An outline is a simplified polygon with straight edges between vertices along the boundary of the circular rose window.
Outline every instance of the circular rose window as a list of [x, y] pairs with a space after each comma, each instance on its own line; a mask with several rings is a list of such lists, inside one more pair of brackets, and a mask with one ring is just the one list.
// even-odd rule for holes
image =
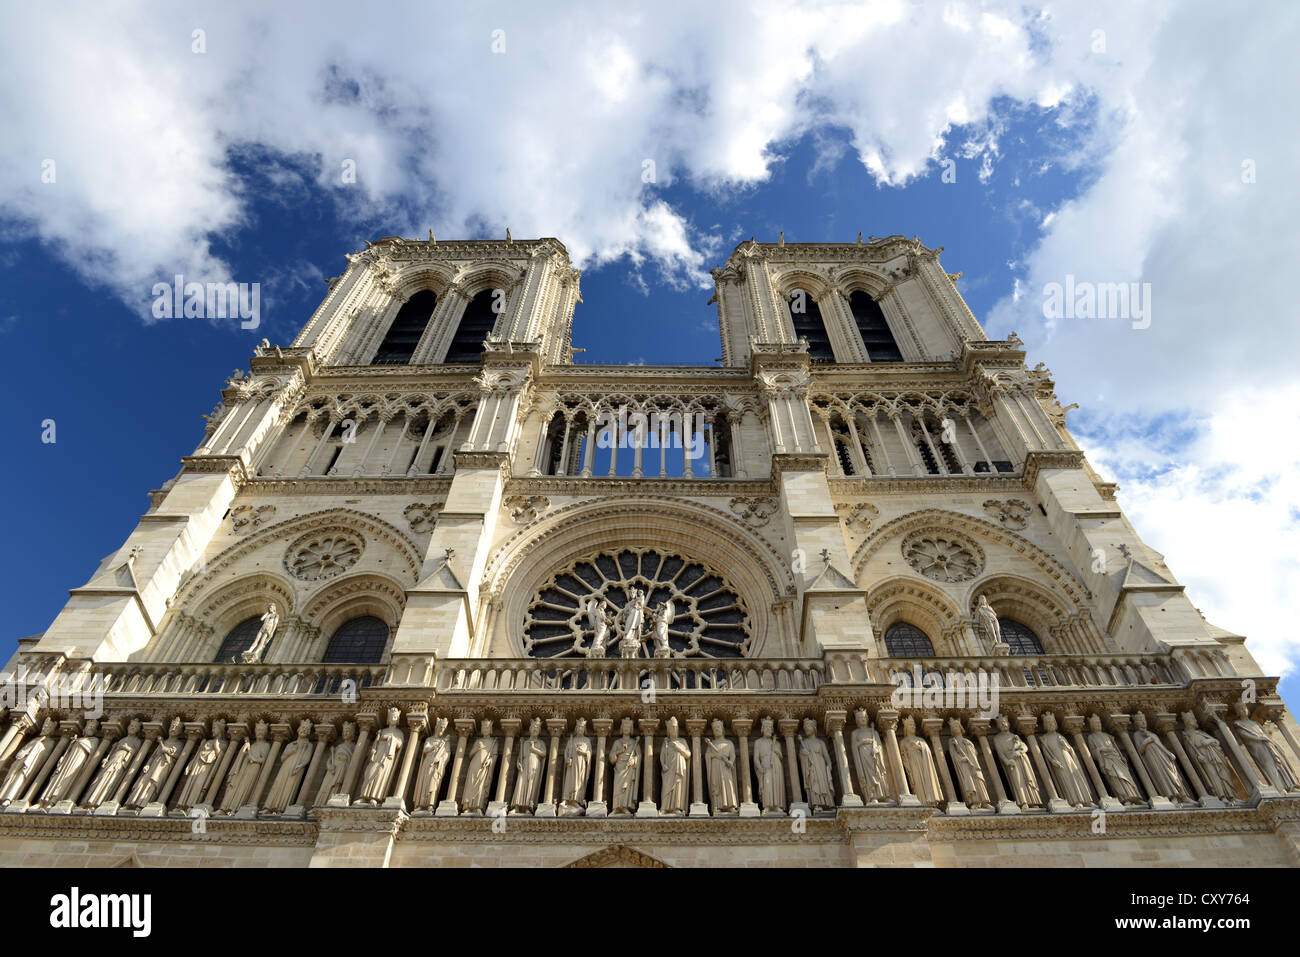
[[323, 580], [339, 575], [355, 565], [364, 550], [364, 542], [357, 534], [348, 531], [335, 529], [304, 535], [290, 545], [285, 557], [285, 565], [289, 572], [298, 578], [309, 581]]
[[981, 549], [973, 541], [948, 534], [920, 533], [908, 537], [902, 544], [902, 552], [905, 559], [912, 568], [921, 574], [936, 581], [953, 583], [969, 580], [979, 574], [984, 565], [984, 557]]

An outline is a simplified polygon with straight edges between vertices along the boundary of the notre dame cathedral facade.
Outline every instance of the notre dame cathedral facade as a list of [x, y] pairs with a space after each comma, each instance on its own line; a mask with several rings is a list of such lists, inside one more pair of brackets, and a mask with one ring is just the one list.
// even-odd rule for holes
[[557, 865], [1289, 865], [1300, 863], [1300, 729], [1238, 636], [1206, 622], [1072, 440], [1048, 370], [1028, 367], [1019, 338], [990, 342], [929, 247], [895, 236], [852, 243], [741, 243], [713, 277], [723, 360], [712, 367], [576, 365], [570, 334], [580, 277], [557, 239], [444, 242], [384, 238], [354, 256], [291, 347], [262, 343], [245, 372], [229, 379], [201, 440], [122, 545], [71, 598], [44, 634], [24, 639], [7, 667], [0, 749], [0, 864]]

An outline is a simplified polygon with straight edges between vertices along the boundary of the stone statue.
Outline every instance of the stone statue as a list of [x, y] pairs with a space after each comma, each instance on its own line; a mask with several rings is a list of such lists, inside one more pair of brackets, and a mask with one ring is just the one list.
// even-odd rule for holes
[[547, 743], [540, 738], [542, 724], [541, 719], [535, 717], [530, 721], [528, 738], [522, 739], [516, 765], [517, 774], [510, 809], [511, 813], [520, 814], [532, 814], [538, 805], [547, 753]]
[[593, 635], [591, 647], [588, 653], [590, 657], [605, 658], [611, 623], [608, 615], [607, 604], [603, 598], [590, 596], [583, 605], [583, 610], [589, 627]]
[[627, 602], [620, 613], [616, 623], [620, 637], [619, 646], [621, 658], [630, 658], [639, 657], [641, 650], [641, 636], [646, 608], [646, 596], [642, 590], [635, 587], [630, 589]]
[[387, 717], [389, 724], [378, 732], [372, 745], [368, 761], [362, 774], [358, 797], [352, 804], [357, 805], [377, 806], [382, 803], [388, 795], [405, 739], [405, 734], [398, 726], [402, 714], [397, 707], [389, 708]]
[[224, 736], [227, 722], [223, 719], [217, 717], [212, 723], [211, 736], [199, 745], [183, 775], [176, 807], [182, 810], [187, 810], [203, 802], [203, 795], [210, 782], [210, 778], [227, 746]]
[[244, 663], [260, 662], [273, 637], [279, 622], [279, 612], [274, 604], [268, 604], [266, 612], [261, 616], [259, 629], [251, 646], [240, 656]]
[[167, 739], [160, 740], [131, 789], [123, 807], [140, 809], [158, 797], [184, 745], [182, 720], [177, 716], [170, 724]]
[[33, 777], [37, 774], [41, 766], [57, 744], [57, 726], [53, 718], [45, 718], [40, 735], [26, 742], [12, 757], [3, 783], [0, 787], [0, 805], [6, 805], [20, 798]]
[[1177, 765], [1177, 756], [1161, 742], [1157, 734], [1148, 729], [1145, 714], [1139, 711], [1134, 713], [1132, 739], [1136, 750], [1146, 765], [1153, 787], [1158, 794], [1180, 803], [1190, 802], [1192, 798], [1184, 784]]
[[340, 741], [333, 745], [325, 763], [325, 771], [313, 805], [323, 805], [344, 786], [344, 779], [356, 748], [356, 726], [354, 722], [345, 721], [342, 728], [342, 736]]
[[1075, 808], [1085, 807], [1092, 804], [1091, 792], [1085, 772], [1072, 746], [1059, 732], [1054, 713], [1047, 712], [1042, 715], [1043, 732], [1039, 736], [1040, 748], [1055, 782], [1060, 797]]
[[674, 607], [671, 600], [666, 600], [658, 606], [654, 613], [653, 628], [654, 657], [659, 658], [668, 658], [672, 656], [672, 651], [669, 642], [669, 627], [675, 616]]
[[993, 735], [993, 746], [1010, 784], [1014, 801], [1022, 808], [1042, 804], [1038, 785], [1030, 759], [1028, 747], [1018, 734], [1011, 731], [1009, 720], [1005, 715], [999, 715], [996, 719], [997, 734]]
[[281, 763], [264, 804], [264, 809], [271, 814], [280, 814], [293, 804], [303, 775], [311, 761], [315, 749], [310, 738], [312, 724], [309, 719], [303, 719], [298, 726], [296, 739], [288, 744], [282, 751]]
[[72, 740], [59, 761], [54, 772], [42, 794], [39, 803], [47, 807], [61, 800], [70, 799], [75, 796], [71, 793], [83, 770], [99, 745], [98, 730], [99, 724], [96, 719], [88, 719], [81, 735]]
[[1249, 706], [1243, 702], [1238, 702], [1233, 706], [1237, 717], [1232, 724], [1253, 760], [1264, 773], [1268, 781], [1279, 790], [1285, 792], [1300, 790], [1300, 783], [1279, 746], [1261, 724], [1251, 719]]
[[423, 744], [421, 762], [413, 793], [413, 805], [415, 810], [429, 810], [436, 807], [443, 778], [452, 754], [452, 746], [450, 738], [447, 732], [448, 720], [445, 716], [436, 720], [433, 732], [428, 736]]
[[932, 752], [928, 743], [916, 734], [916, 721], [910, 714], [902, 719], [904, 735], [899, 742], [900, 757], [913, 793], [923, 805], [940, 805], [944, 798], [935, 767]]
[[621, 723], [621, 737], [612, 743], [608, 756], [608, 761], [612, 766], [612, 790], [611, 813], [631, 813], [636, 811], [640, 761], [640, 744], [632, 735], [634, 726], [632, 718], [624, 718]]
[[830, 759], [826, 744], [816, 737], [817, 728], [816, 723], [812, 718], [805, 718], [802, 725], [804, 734], [799, 743], [799, 756], [807, 802], [813, 810], [829, 810], [835, 808], [835, 802]]
[[586, 792], [593, 754], [593, 745], [591, 740], [586, 734], [586, 719], [580, 717], [575, 720], [574, 732], [570, 737], [566, 746], [562, 795], [562, 810], [570, 814], [579, 814], [586, 806]]
[[948, 752], [956, 772], [958, 786], [964, 801], [970, 808], [987, 808], [992, 806], [988, 788], [975, 743], [965, 737], [960, 719], [952, 717], [948, 721], [950, 733]]
[[977, 617], [988, 639], [990, 650], [995, 654], [1006, 654], [1009, 650], [1009, 646], [1002, 640], [998, 616], [994, 610], [989, 604], [985, 595], [980, 595], [976, 611]]
[[753, 748], [753, 764], [758, 783], [759, 801], [763, 812], [783, 812], [786, 804], [784, 766], [781, 742], [774, 737], [774, 721], [770, 716], [761, 719], [761, 735], [755, 742]]
[[461, 802], [463, 811], [467, 813], [483, 813], [489, 800], [489, 792], [499, 746], [497, 739], [492, 736], [493, 721], [486, 719], [480, 723], [480, 736], [471, 748], [466, 768], [466, 774]]
[[1200, 769], [1203, 783], [1208, 791], [1216, 797], [1229, 802], [1236, 800], [1236, 791], [1232, 770], [1218, 740], [1200, 728], [1193, 713], [1188, 711], [1181, 714], [1184, 727], [1183, 738], [1190, 756]]
[[141, 730], [141, 722], [133, 717], [128, 723], [127, 734], [116, 742], [110, 752], [101, 762], [101, 769], [81, 803], [85, 806], [93, 809], [111, 798], [116, 789], [121, 775], [125, 772], [141, 742], [139, 735]]
[[888, 781], [883, 746], [878, 732], [872, 724], [865, 708], [857, 708], [854, 714], [856, 726], [850, 738], [851, 749], [862, 793], [864, 803], [882, 803], [890, 800]]
[[712, 738], [706, 740], [705, 759], [711, 806], [714, 814], [735, 811], [739, 806], [737, 787], [735, 746], [725, 737], [725, 726], [719, 718], [711, 722]]
[[678, 723], [676, 717], [670, 717], [665, 724], [666, 738], [660, 750], [661, 774], [661, 785], [659, 811], [661, 815], [681, 815], [686, 809], [691, 750], [685, 741], [678, 736]]
[[1127, 760], [1117, 744], [1113, 736], [1103, 731], [1100, 717], [1094, 713], [1088, 718], [1089, 730], [1086, 740], [1099, 770], [1104, 776], [1113, 796], [1122, 803], [1129, 804], [1143, 803], [1144, 799], [1131, 773]]
[[232, 813], [251, 800], [253, 790], [263, 767], [269, 755], [271, 745], [266, 739], [268, 728], [266, 721], [259, 720], [254, 727], [254, 739], [250, 741], [246, 739], [234, 759], [227, 779], [225, 795], [221, 804], [221, 810], [226, 813]]

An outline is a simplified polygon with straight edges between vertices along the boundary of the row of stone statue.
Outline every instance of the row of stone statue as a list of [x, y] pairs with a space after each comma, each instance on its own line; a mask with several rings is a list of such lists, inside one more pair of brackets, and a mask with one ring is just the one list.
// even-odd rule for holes
[[733, 742], [722, 719], [688, 718], [684, 736], [678, 718], [623, 718], [614, 737], [611, 718], [584, 719], [533, 718], [524, 732], [522, 719], [482, 720], [450, 719], [411, 712], [403, 730], [400, 710], [392, 708], [382, 729], [371, 714], [343, 723], [339, 741], [333, 724], [255, 722], [255, 726], [215, 719], [209, 733], [202, 722], [128, 722], [123, 735], [120, 724], [45, 720], [39, 734], [21, 743], [21, 722], [11, 726], [0, 741], [0, 761], [13, 752], [0, 782], [0, 804], [11, 810], [129, 812], [157, 816], [199, 809], [243, 817], [265, 814], [299, 816], [318, 805], [399, 806], [437, 815], [476, 814], [692, 816], [778, 814], [885, 803], [935, 805], [957, 814], [973, 809], [1021, 810], [1146, 805], [1157, 808], [1197, 802], [1206, 807], [1264, 794], [1300, 791], [1300, 782], [1281, 746], [1241, 702], [1230, 725], [1212, 708], [1205, 715], [1219, 736], [1204, 731], [1192, 712], [1183, 712], [1181, 738], [1172, 715], [1157, 715], [1154, 732], [1143, 713], [1109, 715], [1109, 732], [1098, 715], [1063, 717], [1064, 735], [1054, 713], [993, 719], [924, 717], [920, 720], [882, 707], [874, 718], [859, 707], [846, 743], [846, 711], [826, 712], [823, 739], [816, 720], [763, 717], [751, 743], [752, 720], [732, 719]]

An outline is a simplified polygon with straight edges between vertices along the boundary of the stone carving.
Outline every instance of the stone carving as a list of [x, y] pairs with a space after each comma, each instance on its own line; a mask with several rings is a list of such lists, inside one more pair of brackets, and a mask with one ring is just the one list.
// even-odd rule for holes
[[81, 735], [72, 739], [59, 761], [53, 774], [42, 793], [39, 804], [47, 807], [61, 800], [72, 798], [72, 789], [81, 776], [83, 770], [99, 745], [98, 730], [99, 724], [96, 719], [88, 719]]
[[316, 796], [315, 805], [326, 805], [333, 795], [340, 792], [344, 784], [345, 775], [355, 751], [356, 743], [356, 724], [350, 721], [343, 724], [341, 740], [332, 747], [326, 762], [326, 769]]
[[642, 632], [646, 609], [645, 593], [640, 588], [632, 587], [627, 601], [616, 620], [615, 626], [619, 639], [620, 658], [632, 658], [640, 656]]
[[903, 556], [910, 566], [919, 573], [936, 581], [952, 583], [970, 580], [980, 573], [984, 565], [983, 553], [974, 542], [962, 540], [951, 536], [941, 536], [926, 532], [910, 536], [905, 539], [901, 547]]
[[111, 798], [117, 787], [120, 778], [127, 768], [141, 742], [140, 733], [142, 725], [138, 719], [133, 718], [128, 723], [127, 734], [116, 742], [110, 752], [101, 762], [101, 769], [82, 801], [83, 806], [95, 808]]
[[606, 658], [608, 639], [612, 625], [611, 615], [612, 609], [603, 597], [591, 596], [582, 605], [584, 615], [592, 634], [592, 641], [587, 653], [590, 658]]
[[691, 750], [685, 741], [678, 734], [678, 723], [676, 717], [670, 717], [665, 724], [666, 737], [660, 751], [661, 773], [661, 784], [659, 810], [661, 815], [682, 815], [686, 809]]
[[432, 531], [443, 503], [420, 503], [416, 502], [405, 507], [403, 514], [413, 532], [420, 534]]
[[232, 530], [236, 532], [255, 530], [275, 516], [276, 506], [267, 504], [265, 505], [240, 505], [232, 509], [230, 515]]
[[1032, 806], [1041, 805], [1042, 801], [1029, 754], [1029, 748], [1017, 733], [1011, 732], [1009, 720], [1005, 715], [999, 715], [996, 719], [997, 734], [993, 735], [993, 747], [1003, 768], [1012, 791], [1013, 799], [1022, 809]]
[[1200, 729], [1193, 713], [1189, 711], [1181, 714], [1184, 727], [1183, 736], [1187, 751], [1200, 770], [1203, 783], [1211, 794], [1225, 801], [1236, 800], [1236, 792], [1232, 770], [1218, 740], [1211, 735]]
[[1251, 719], [1249, 706], [1243, 702], [1237, 702], [1233, 709], [1237, 716], [1233, 723], [1235, 730], [1258, 767], [1263, 771], [1268, 781], [1281, 792], [1300, 790], [1300, 783], [1280, 748], [1262, 725]]
[[441, 717], [436, 720], [433, 730], [424, 742], [421, 753], [421, 760], [413, 794], [413, 806], [415, 810], [430, 810], [436, 807], [443, 778], [452, 754], [452, 743], [447, 732], [449, 718]]
[[835, 802], [830, 758], [825, 743], [816, 737], [817, 729], [816, 722], [810, 718], [803, 720], [803, 736], [799, 742], [799, 757], [807, 803], [814, 810], [830, 810], [834, 808]]
[[394, 707], [387, 711], [387, 726], [378, 732], [372, 745], [369, 757], [361, 778], [358, 798], [354, 801], [354, 805], [377, 806], [387, 798], [406, 736], [399, 726], [401, 711]]
[[779, 506], [774, 498], [752, 497], [735, 497], [730, 500], [730, 507], [741, 519], [751, 526], [756, 528], [766, 525]]
[[900, 757], [913, 793], [923, 805], [940, 805], [943, 801], [943, 795], [936, 771], [930, 746], [925, 740], [916, 734], [916, 722], [912, 716], [908, 715], [902, 719], [903, 735], [899, 742]]
[[266, 612], [261, 616], [259, 629], [252, 644], [241, 656], [242, 661], [246, 663], [253, 663], [261, 661], [274, 635], [279, 623], [279, 612], [274, 604], [268, 604]]
[[131, 789], [123, 806], [127, 808], [142, 808], [157, 798], [184, 744], [182, 736], [183, 726], [180, 718], [176, 716], [170, 724], [167, 739], [160, 740]]
[[310, 720], [303, 719], [298, 726], [296, 739], [289, 743], [282, 751], [280, 766], [271, 786], [270, 792], [264, 803], [265, 810], [270, 813], [280, 814], [293, 804], [303, 775], [311, 761], [315, 748], [310, 738], [312, 724]]
[[227, 743], [224, 739], [226, 724], [225, 719], [217, 718], [212, 723], [211, 736], [199, 745], [183, 775], [176, 805], [179, 809], [187, 811], [203, 802], [203, 796], [210, 782], [210, 778], [227, 747]]
[[0, 789], [0, 805], [6, 805], [20, 798], [27, 787], [57, 743], [57, 727], [53, 719], [47, 718], [43, 724], [40, 735], [26, 742], [13, 756]]
[[578, 717], [575, 722], [574, 732], [570, 737], [566, 746], [561, 807], [561, 814], [580, 814], [586, 806], [586, 788], [592, 765], [593, 749], [592, 741], [586, 734], [586, 718]]
[[1156, 733], [1148, 729], [1145, 714], [1136, 711], [1133, 716], [1134, 730], [1132, 736], [1135, 749], [1146, 765], [1153, 788], [1158, 794], [1183, 804], [1192, 800], [1178, 769], [1177, 758], [1172, 751], [1163, 744]]
[[986, 513], [1000, 523], [1003, 527], [1014, 530], [1020, 530], [1026, 527], [1031, 508], [1030, 504], [1020, 499], [1000, 500], [991, 499], [983, 502], [983, 508]]
[[364, 550], [364, 541], [354, 533], [342, 530], [334, 530], [323, 534], [309, 534], [298, 539], [287, 549], [284, 561], [286, 569], [297, 578], [307, 581], [318, 581], [336, 577], [356, 564]]
[[462, 802], [462, 810], [466, 813], [483, 813], [489, 800], [489, 792], [499, 747], [497, 739], [492, 736], [493, 721], [484, 718], [480, 726], [480, 735], [471, 748], [467, 763]]
[[509, 512], [513, 521], [518, 525], [527, 525], [537, 520], [549, 508], [550, 502], [547, 497], [539, 495], [529, 496], [512, 496], [505, 499], [503, 505]]
[[640, 762], [640, 744], [632, 735], [634, 725], [631, 718], [623, 718], [620, 727], [621, 737], [612, 743], [607, 760], [612, 766], [612, 789], [611, 814], [630, 814], [636, 810]]
[[1088, 718], [1089, 733], [1086, 740], [1099, 770], [1105, 777], [1108, 786], [1113, 796], [1122, 803], [1129, 804], [1143, 803], [1144, 800], [1132, 775], [1127, 760], [1112, 735], [1102, 730], [1102, 724], [1099, 715], [1093, 714]]
[[1051, 773], [1060, 797], [1075, 808], [1089, 806], [1092, 802], [1091, 793], [1085, 772], [1072, 746], [1059, 732], [1057, 722], [1053, 713], [1045, 712], [1042, 716], [1043, 733], [1039, 735], [1040, 748]]
[[260, 719], [255, 725], [253, 741], [245, 740], [232, 763], [226, 785], [226, 791], [221, 806], [221, 812], [232, 813], [249, 802], [262, 769], [269, 755], [271, 745], [266, 739], [269, 725]]
[[672, 657], [672, 651], [669, 641], [669, 627], [675, 618], [674, 607], [672, 600], [666, 600], [656, 608], [653, 615], [652, 630], [654, 653], [654, 658], [667, 658]]
[[992, 806], [988, 787], [980, 761], [978, 751], [974, 742], [964, 736], [962, 724], [958, 718], [952, 716], [949, 720], [950, 737], [948, 744], [948, 752], [956, 772], [958, 787], [965, 803], [972, 808], [988, 808]]
[[774, 720], [770, 717], [763, 717], [760, 724], [762, 734], [755, 742], [753, 748], [753, 764], [758, 783], [759, 801], [764, 814], [784, 812], [786, 803], [784, 765], [781, 742], [774, 737]]
[[992, 653], [1004, 655], [1009, 654], [1010, 645], [1002, 640], [998, 616], [994, 610], [989, 604], [985, 595], [980, 595], [976, 611], [976, 615]]
[[859, 782], [862, 792], [861, 797], [865, 803], [882, 803], [890, 800], [884, 749], [878, 731], [872, 724], [865, 708], [857, 708], [854, 713], [856, 727], [849, 739]]
[[739, 806], [736, 773], [736, 747], [725, 737], [725, 726], [719, 718], [711, 722], [712, 738], [705, 740], [705, 760], [711, 805], [714, 814], [736, 811]]
[[835, 505], [835, 510], [850, 529], [860, 533], [868, 531], [873, 522], [879, 516], [879, 510], [875, 505], [868, 503], [839, 503]]
[[547, 744], [540, 737], [542, 725], [541, 718], [533, 718], [530, 723], [528, 737], [521, 740], [520, 752], [516, 761], [517, 774], [510, 809], [511, 813], [522, 814], [530, 814], [534, 812], [538, 804], [544, 769], [547, 756]]

